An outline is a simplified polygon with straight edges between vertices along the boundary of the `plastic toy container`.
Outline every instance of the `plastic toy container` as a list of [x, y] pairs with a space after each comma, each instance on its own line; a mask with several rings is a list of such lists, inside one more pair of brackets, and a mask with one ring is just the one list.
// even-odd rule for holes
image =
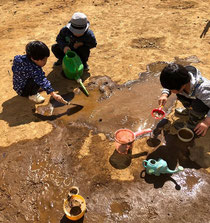
[[70, 51], [67, 51], [63, 59], [62, 63], [62, 67], [65, 75], [68, 79], [75, 80], [79, 83], [86, 95], [87, 97], [89, 94], [87, 90], [83, 84], [81, 78], [81, 77], [83, 74], [84, 67], [79, 56], [75, 53], [77, 52], [72, 51], [68, 50]]
[[181, 141], [185, 142], [189, 142], [194, 138], [194, 134], [192, 130], [188, 128], [182, 128], [180, 129], [179, 129], [178, 133], [178, 137]]
[[64, 57], [62, 62], [62, 66], [64, 73], [66, 77], [72, 80], [76, 80], [80, 78], [81, 77], [83, 73], [84, 67], [79, 56], [73, 51], [67, 51], [67, 52]]
[[146, 129], [135, 132], [132, 131], [128, 129], [120, 129], [115, 132], [115, 145], [117, 152], [123, 154], [127, 154], [129, 149], [132, 149], [133, 143], [136, 139], [137, 135], [138, 136], [152, 132], [152, 130], [150, 129]]
[[75, 195], [73, 195], [67, 199], [65, 199], [63, 205], [63, 209], [67, 218], [71, 220], [76, 221], [83, 217], [84, 214], [86, 210], [86, 204], [85, 199], [81, 196], [77, 194]]

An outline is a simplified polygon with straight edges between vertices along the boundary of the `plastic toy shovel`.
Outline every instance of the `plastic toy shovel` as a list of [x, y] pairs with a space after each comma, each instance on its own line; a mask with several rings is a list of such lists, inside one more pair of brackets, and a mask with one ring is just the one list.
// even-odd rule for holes
[[115, 144], [117, 152], [118, 152], [122, 154], [127, 154], [128, 150], [131, 149], [132, 149], [133, 143], [135, 140], [137, 136], [152, 132], [152, 130], [150, 129], [145, 129], [140, 131], [134, 132], [128, 129], [120, 129], [115, 132]]
[[163, 106], [161, 106], [158, 108], [153, 109], [151, 115], [152, 113], [152, 117], [154, 117], [156, 119], [163, 119], [165, 116], [165, 111], [163, 110]]

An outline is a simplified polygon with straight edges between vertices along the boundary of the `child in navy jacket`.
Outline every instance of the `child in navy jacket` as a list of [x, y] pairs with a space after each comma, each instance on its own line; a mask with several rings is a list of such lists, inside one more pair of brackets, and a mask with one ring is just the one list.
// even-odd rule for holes
[[89, 68], [87, 63], [90, 53], [90, 49], [96, 47], [97, 43], [93, 31], [89, 29], [89, 25], [90, 25], [85, 14], [79, 12], [75, 12], [77, 13], [74, 13], [70, 21], [66, 26], [61, 29], [56, 39], [57, 43], [52, 46], [52, 51], [57, 59], [59, 60], [54, 64], [56, 65], [60, 65], [62, 64], [62, 60], [66, 52], [69, 50], [75, 51], [79, 56], [84, 66], [84, 70], [88, 70]]
[[50, 81], [46, 78], [45, 74], [41, 68], [45, 65], [50, 54], [49, 48], [41, 41], [31, 41], [26, 46], [26, 55], [18, 55], [14, 57], [12, 69], [13, 73], [13, 88], [19, 96], [27, 97], [31, 100], [37, 103], [42, 103], [46, 99], [37, 92], [41, 88], [49, 94], [56, 100], [63, 103], [67, 103], [60, 95], [55, 93], [51, 85]]

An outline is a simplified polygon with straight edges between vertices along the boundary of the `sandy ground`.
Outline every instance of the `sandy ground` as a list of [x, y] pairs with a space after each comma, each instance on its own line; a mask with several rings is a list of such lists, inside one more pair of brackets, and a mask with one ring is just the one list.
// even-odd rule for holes
[[[196, 55], [201, 62], [197, 66], [202, 72], [204, 76], [209, 77], [210, 63], [209, 65], [210, 39], [208, 32], [204, 39], [199, 38], [207, 22], [209, 14], [209, 0], [193, 1], [172, 1], [168, 0], [156, 1], [130, 1], [122, 0], [114, 1], [104, 0], [66, 1], [68, 0], [42, 1], [37, 0], [29, 1], [4, 1], [2, 0], [0, 4], [1, 18], [0, 17], [1, 44], [0, 48], [1, 52], [0, 59], [1, 57], [1, 93], [0, 98], [1, 108], [0, 119], [1, 132], [0, 146], [7, 146], [17, 142], [23, 139], [30, 139], [39, 138], [50, 132], [52, 128], [51, 124], [44, 122], [36, 122], [31, 113], [32, 105], [25, 100], [20, 99], [16, 95], [12, 88], [12, 76], [11, 67], [13, 57], [18, 54], [24, 54], [25, 46], [30, 40], [40, 40], [46, 43], [50, 47], [55, 41], [56, 36], [59, 31], [69, 20], [74, 12], [79, 11], [86, 13], [91, 23], [91, 28], [94, 32], [98, 42], [98, 46], [91, 51], [91, 56], [89, 60], [91, 76], [106, 75], [110, 76], [113, 80], [122, 83], [128, 80], [136, 79], [139, 72], [145, 71], [147, 64], [158, 61], [171, 61], [177, 56], [182, 58], [187, 56]], [[47, 64], [44, 68], [46, 75], [50, 74], [55, 57], [51, 54]], [[24, 119], [27, 116], [32, 121], [25, 123]], [[59, 81], [54, 77], [53, 82]]]
[[[151, 110], [158, 96], [150, 93], [152, 87], [158, 92], [158, 82], [147, 82], [152, 84], [151, 89], [148, 83], [145, 87], [147, 94], [140, 96], [138, 90], [139, 83], [134, 84], [132, 90], [117, 91], [110, 100], [105, 100], [101, 104], [97, 101], [100, 96], [98, 91], [92, 90], [89, 98], [82, 94], [72, 96], [75, 107], [57, 107], [51, 119], [34, 115], [35, 107], [33, 103], [16, 95], [12, 88], [12, 73], [11, 68], [13, 57], [18, 54], [24, 54], [25, 45], [32, 40], [40, 40], [46, 43], [49, 47], [54, 44], [57, 33], [69, 20], [74, 12], [79, 11], [86, 13], [89, 19], [98, 43], [97, 47], [91, 51], [91, 55], [89, 59], [90, 70], [89, 74], [91, 78], [85, 80], [86, 87], [97, 76], [109, 76], [115, 84], [122, 84], [130, 80], [137, 80], [140, 72], [145, 72], [149, 63], [157, 64], [149, 67], [156, 71], [165, 63], [155, 63], [159, 61], [167, 62], [189, 57], [196, 63], [190, 63], [201, 70], [203, 76], [210, 78], [210, 30], [203, 39], [200, 36], [209, 19], [209, 0], [194, 1], [162, 0], [158, 1], [118, 0], [81, 0], [28, 1], [20, 0], [1, 0], [0, 7], [1, 62], [0, 127], [0, 146], [1, 150], [0, 161], [0, 168], [2, 172], [0, 176], [0, 222], [8, 223], [12, 222], [25, 223], [32, 222], [39, 223], [70, 222], [63, 217], [62, 200], [66, 195], [70, 185], [74, 184], [80, 187], [82, 193], [88, 201], [88, 210], [84, 222], [90, 223], [119, 222], [149, 222], [158, 222], [169, 223], [177, 222], [190, 223], [194, 221], [208, 223], [209, 215], [209, 174], [204, 168], [210, 167], [209, 130], [207, 137], [196, 139], [193, 145], [180, 143], [174, 135], [166, 134], [168, 145], [157, 148], [149, 148], [146, 143], [146, 138], [135, 143], [133, 151], [135, 156], [119, 156], [114, 149], [114, 145], [106, 132], [112, 132], [125, 124], [129, 127], [137, 127], [141, 120], [135, 121], [139, 115], [144, 113], [143, 101], [147, 102], [147, 97], [153, 101], [146, 106], [147, 112]], [[144, 171], [140, 162], [147, 157], [144, 152], [149, 152], [149, 157], [156, 158], [163, 156], [167, 161], [171, 169], [175, 168], [178, 163], [186, 169], [172, 178], [167, 176], [156, 178], [146, 176], [144, 182], [139, 176], [139, 171]], [[44, 69], [54, 88], [62, 94], [67, 94], [71, 96], [78, 86], [75, 82], [67, 80], [60, 75], [61, 68], [52, 68], [56, 58], [51, 54], [47, 64]], [[130, 108], [125, 98], [119, 99], [123, 94], [134, 106]], [[42, 92], [46, 99], [45, 106], [49, 101], [49, 96]], [[170, 120], [175, 121], [176, 117], [172, 115]], [[130, 117], [126, 114], [132, 109]], [[188, 149], [192, 146], [191, 155]], [[191, 214], [196, 208], [196, 213]], [[134, 101], [141, 97], [138, 102]]]

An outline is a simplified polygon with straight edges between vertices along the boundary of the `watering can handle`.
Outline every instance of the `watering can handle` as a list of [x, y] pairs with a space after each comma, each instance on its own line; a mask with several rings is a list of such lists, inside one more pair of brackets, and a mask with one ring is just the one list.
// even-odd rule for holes
[[143, 160], [143, 162], [142, 163], [145, 168], [148, 166], [144, 163], [146, 163], [149, 162], [147, 160]]
[[138, 131], [134, 133], [135, 137], [139, 136], [140, 135], [152, 132], [152, 129], [148, 128], [150, 129], [145, 129]]

